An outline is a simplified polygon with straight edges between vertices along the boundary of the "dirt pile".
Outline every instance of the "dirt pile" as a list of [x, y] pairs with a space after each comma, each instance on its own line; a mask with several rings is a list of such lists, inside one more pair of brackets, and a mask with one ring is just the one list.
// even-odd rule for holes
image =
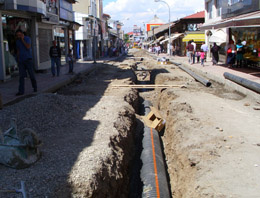
[[[181, 71], [174, 69], [174, 72], [169, 70], [170, 74], [161, 74], [156, 77], [156, 82], [161, 84], [166, 83], [186, 84], [187, 88], [183, 89], [179, 88], [162, 90], [155, 90], [157, 96], [154, 100], [154, 104], [161, 112], [166, 120], [166, 130], [162, 138], [166, 157], [173, 197], [199, 197], [197, 198], [206, 197], [259, 197], [260, 195], [256, 189], [260, 179], [255, 174], [259, 162], [258, 151], [255, 138], [259, 136], [260, 127], [258, 123], [260, 118], [256, 111], [244, 104], [254, 104], [257, 102], [238, 93], [226, 90], [219, 84], [214, 85], [210, 88], [205, 88]], [[250, 125], [244, 123], [251, 123]]]

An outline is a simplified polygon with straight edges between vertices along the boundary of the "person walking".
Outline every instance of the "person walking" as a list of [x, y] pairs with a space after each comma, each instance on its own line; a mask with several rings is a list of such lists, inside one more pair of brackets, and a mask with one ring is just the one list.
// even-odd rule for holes
[[192, 64], [193, 62], [194, 47], [191, 43], [191, 41], [189, 41], [187, 47], [186, 46], [187, 51], [187, 55], [189, 59], [189, 63]]
[[208, 47], [205, 43], [204, 41], [201, 47], [201, 51], [202, 49], [205, 53], [205, 57], [204, 62], [206, 62], [207, 55], [208, 51]]
[[214, 43], [212, 48], [211, 49], [212, 57], [213, 61], [213, 65], [217, 65], [217, 64], [219, 60], [219, 53], [220, 47], [216, 45], [218, 44]]
[[202, 50], [201, 49], [200, 56], [201, 60], [201, 64], [204, 68], [205, 55], [206, 53]]
[[56, 65], [56, 70], [57, 70], [56, 74], [58, 77], [60, 73], [61, 55], [61, 50], [59, 46], [58, 47], [55, 40], [51, 43], [53, 43], [53, 46], [51, 46], [49, 51], [49, 55], [51, 58], [51, 70], [53, 78], [55, 75], [55, 63]]
[[16, 41], [17, 57], [19, 72], [19, 86], [17, 96], [25, 94], [24, 93], [24, 78], [27, 77], [27, 72], [28, 72], [34, 92], [37, 92], [37, 84], [34, 72], [33, 65], [32, 56], [31, 41], [30, 37], [24, 35], [23, 31], [19, 29], [15, 32], [17, 40]]
[[73, 67], [74, 69], [73, 60], [73, 56], [72, 51], [73, 50], [69, 49], [69, 53], [67, 55], [67, 61], [69, 64], [69, 72], [67, 72], [73, 74]]
[[[193, 45], [194, 49], [193, 51], [196, 52], [196, 44], [193, 39], [192, 41], [191, 39], [191, 44]], [[195, 64], [195, 57], [196, 59], [195, 53], [193, 53], [193, 64]]]
[[201, 62], [200, 61], [201, 51], [200, 53], [199, 49], [197, 49], [196, 54], [197, 59], [197, 63]]

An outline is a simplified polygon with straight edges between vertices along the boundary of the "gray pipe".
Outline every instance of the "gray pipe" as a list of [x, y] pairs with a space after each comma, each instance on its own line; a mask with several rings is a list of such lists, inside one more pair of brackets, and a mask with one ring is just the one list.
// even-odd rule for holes
[[260, 84], [246, 79], [232, 74], [227, 72], [225, 72], [224, 75], [225, 78], [237, 83], [238, 84], [250, 89], [251, 90], [256, 91], [254, 92], [260, 93]]
[[189, 74], [198, 81], [200, 82], [207, 87], [211, 86], [211, 82], [206, 79], [205, 79], [202, 77], [193, 72], [189, 69], [180, 64], [172, 62], [174, 64], [175, 64], [180, 68]]
[[[160, 139], [159, 135], [157, 131], [148, 127], [144, 127], [143, 150], [141, 156], [142, 161], [143, 165], [141, 171], [141, 179], [143, 183], [143, 192], [142, 197], [156, 197], [169, 198], [170, 196], [168, 184], [165, 167], [164, 160], [161, 148]], [[150, 112], [150, 108], [151, 104], [149, 101], [144, 101], [143, 105], [145, 109], [145, 116]]]

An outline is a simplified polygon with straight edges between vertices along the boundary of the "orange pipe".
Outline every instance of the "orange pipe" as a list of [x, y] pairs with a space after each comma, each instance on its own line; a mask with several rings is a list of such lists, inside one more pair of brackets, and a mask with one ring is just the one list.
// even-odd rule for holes
[[153, 130], [154, 129], [150, 128], [151, 132], [151, 138], [152, 148], [153, 158], [154, 166], [155, 180], [156, 186], [157, 198], [160, 198], [159, 183], [158, 178], [157, 165], [156, 160], [155, 149], [153, 135]]

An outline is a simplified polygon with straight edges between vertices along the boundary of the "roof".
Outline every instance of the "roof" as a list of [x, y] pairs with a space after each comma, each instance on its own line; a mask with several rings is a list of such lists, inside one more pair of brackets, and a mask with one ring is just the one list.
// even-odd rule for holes
[[161, 20], [161, 19], [156, 16], [158, 15], [155, 15], [153, 19], [147, 22], [147, 24], [164, 24], [165, 22]]
[[103, 18], [106, 18], [107, 20], [111, 19], [111, 16], [108, 14], [103, 13]]
[[[172, 26], [176, 24], [173, 22], [172, 22], [169, 24], [169, 23], [161, 25], [155, 28], [154, 29], [154, 35], [155, 35], [168, 29], [169, 29], [169, 25], [172, 27]], [[151, 37], [153, 34], [153, 30], [152, 30], [148, 32], [148, 37]]]
[[130, 35], [133, 35], [133, 32], [129, 32], [126, 34]]
[[181, 19], [192, 19], [205, 18], [205, 11], [200, 11], [202, 12], [198, 12], [194, 14], [187, 16]]

